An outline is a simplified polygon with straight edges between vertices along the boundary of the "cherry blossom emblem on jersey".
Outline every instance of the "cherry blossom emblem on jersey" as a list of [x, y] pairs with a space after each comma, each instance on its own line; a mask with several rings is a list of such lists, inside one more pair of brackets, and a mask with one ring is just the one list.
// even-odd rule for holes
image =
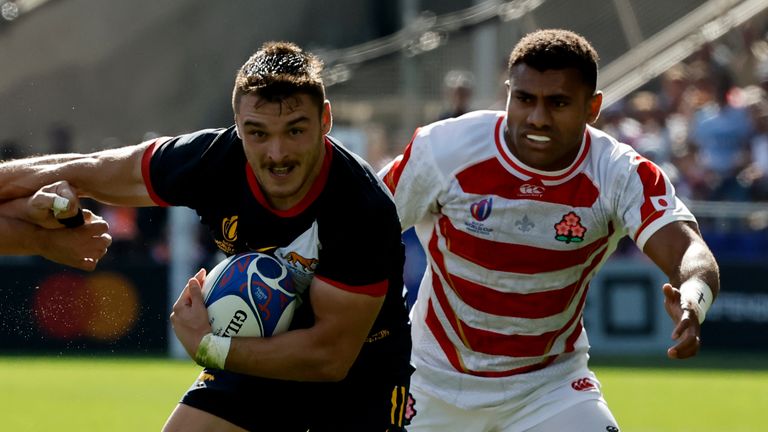
[[581, 218], [573, 212], [569, 212], [568, 214], [564, 215], [559, 223], [554, 225], [556, 232], [555, 239], [567, 243], [578, 243], [583, 241], [587, 228], [580, 224]]

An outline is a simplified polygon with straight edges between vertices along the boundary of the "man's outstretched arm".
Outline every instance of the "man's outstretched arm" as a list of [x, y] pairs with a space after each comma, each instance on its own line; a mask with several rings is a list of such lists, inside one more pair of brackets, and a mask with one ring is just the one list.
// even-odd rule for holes
[[142, 158], [151, 142], [145, 142], [137, 145], [105, 150], [88, 154], [58, 154], [10, 161], [0, 164], [0, 201], [7, 201], [12, 199], [30, 196], [43, 186], [64, 180], [70, 184], [78, 196], [86, 196], [108, 204], [126, 206], [150, 206], [154, 204], [146, 189], [142, 173]]

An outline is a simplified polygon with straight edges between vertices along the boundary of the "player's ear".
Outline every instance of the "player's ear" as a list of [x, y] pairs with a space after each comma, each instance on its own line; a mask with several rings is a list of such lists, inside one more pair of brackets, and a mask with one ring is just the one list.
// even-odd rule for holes
[[321, 117], [321, 131], [324, 136], [329, 133], [332, 127], [332, 114], [330, 101], [325, 100], [323, 105]]
[[598, 118], [602, 104], [602, 92], [598, 91], [589, 99], [588, 106], [588, 114], [587, 123], [591, 124], [595, 122]]

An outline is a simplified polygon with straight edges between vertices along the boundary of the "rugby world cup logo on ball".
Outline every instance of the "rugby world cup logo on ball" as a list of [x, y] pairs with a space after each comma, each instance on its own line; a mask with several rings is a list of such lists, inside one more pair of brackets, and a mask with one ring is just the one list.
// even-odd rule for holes
[[252, 252], [234, 255], [217, 264], [206, 277], [203, 289], [203, 296], [214, 335], [231, 337], [236, 336], [262, 337], [280, 333], [288, 330], [296, 305], [296, 294], [291, 277], [287, 268], [273, 257], [266, 254]]

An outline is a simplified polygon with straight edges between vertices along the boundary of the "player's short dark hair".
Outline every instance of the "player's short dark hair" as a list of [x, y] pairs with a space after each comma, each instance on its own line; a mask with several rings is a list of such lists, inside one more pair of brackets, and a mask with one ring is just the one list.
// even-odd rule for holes
[[584, 37], [572, 31], [560, 29], [546, 29], [529, 33], [522, 38], [513, 49], [510, 55], [508, 65], [508, 72], [511, 73], [514, 66], [524, 64], [539, 71], [575, 68], [580, 72], [584, 81], [590, 88], [592, 93], [596, 91], [597, 81], [597, 74], [599, 57], [596, 51]]
[[306, 94], [315, 102], [322, 113], [322, 107], [325, 100], [325, 91], [321, 75], [323, 64], [319, 58], [310, 53], [304, 51], [298, 46], [289, 42], [276, 42], [272, 41], [266, 43], [243, 64], [236, 75], [232, 99], [233, 109], [236, 113], [242, 96], [249, 94], [254, 94], [266, 101], [282, 103], [286, 99], [301, 93]]

